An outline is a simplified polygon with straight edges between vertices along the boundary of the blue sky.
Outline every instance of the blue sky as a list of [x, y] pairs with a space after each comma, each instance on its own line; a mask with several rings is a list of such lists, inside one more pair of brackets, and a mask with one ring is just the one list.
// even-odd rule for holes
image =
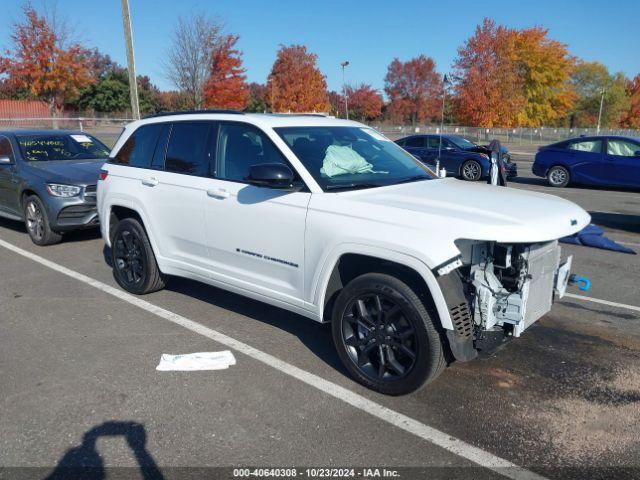
[[[160, 61], [169, 44], [171, 31], [178, 16], [201, 10], [216, 15], [226, 24], [226, 32], [240, 34], [239, 47], [243, 52], [249, 81], [265, 82], [279, 45], [301, 43], [318, 55], [318, 64], [325, 75], [330, 89], [341, 89], [340, 61], [348, 60], [352, 63], [347, 69], [347, 82], [354, 84], [365, 82], [381, 89], [387, 66], [393, 58], [408, 59], [421, 53], [433, 57], [440, 72], [448, 71], [459, 47], [486, 15], [510, 27], [527, 27], [539, 25], [549, 29], [551, 37], [568, 44], [571, 54], [589, 60], [601, 61], [613, 71], [621, 71], [630, 77], [640, 73], [640, 0], [548, 0], [422, 1], [274, 0], [130, 0], [138, 74], [146, 74], [161, 88], [168, 89], [172, 87], [164, 77]], [[126, 64], [119, 0], [57, 0], [58, 8], [79, 31], [84, 44], [97, 47], [122, 64]], [[7, 47], [11, 24], [19, 18], [22, 1], [4, 0], [0, 25], [0, 47]], [[44, 0], [31, 0], [37, 8]]]

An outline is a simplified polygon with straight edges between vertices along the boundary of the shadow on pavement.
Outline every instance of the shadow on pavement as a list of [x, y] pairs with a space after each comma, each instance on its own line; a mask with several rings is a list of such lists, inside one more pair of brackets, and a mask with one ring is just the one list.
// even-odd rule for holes
[[168, 281], [167, 289], [199, 300], [214, 306], [278, 328], [296, 336], [307, 348], [328, 365], [349, 378], [348, 372], [344, 368], [334, 348], [330, 324], [322, 324], [292, 312], [198, 282], [182, 278], [172, 277]]
[[[321, 324], [292, 312], [199, 282], [177, 277], [169, 277], [166, 289], [194, 298], [211, 305], [252, 319], [278, 328], [296, 336], [306, 347], [327, 364], [349, 378], [350, 376], [340, 361], [334, 348], [330, 324]], [[111, 250], [105, 245], [103, 249], [103, 256], [106, 263], [112, 268]]]
[[[63, 235], [63, 243], [98, 239], [101, 236], [99, 228], [89, 228], [87, 229], [82, 229], [69, 232]], [[0, 217], [0, 227], [5, 228], [28, 236], [24, 222], [20, 221], [12, 220]]]
[[110, 421], [95, 427], [85, 433], [81, 445], [69, 449], [59, 461], [53, 472], [47, 476], [45, 480], [82, 479], [107, 479], [107, 472], [102, 458], [96, 449], [96, 443], [99, 437], [108, 437], [123, 436], [130, 447], [137, 461], [141, 477], [146, 480], [159, 480], [164, 478], [158, 466], [152, 456], [146, 449], [146, 433], [144, 425], [134, 422]]
[[640, 215], [622, 214], [603, 212], [598, 212], [590, 211], [589, 213], [592, 218], [592, 223], [602, 227], [606, 227], [611, 229], [635, 233], [640, 233]]
[[508, 178], [508, 182], [511, 183], [527, 185], [544, 186], [549, 186], [547, 180], [542, 178], [522, 177], [517, 177], [509, 179]]

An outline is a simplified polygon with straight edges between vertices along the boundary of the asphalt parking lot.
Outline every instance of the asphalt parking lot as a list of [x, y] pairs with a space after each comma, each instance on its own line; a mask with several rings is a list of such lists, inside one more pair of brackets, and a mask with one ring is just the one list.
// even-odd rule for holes
[[[146, 296], [142, 305], [119, 292], [105, 259], [104, 245], [96, 231], [72, 233], [59, 245], [43, 248], [33, 246], [21, 224], [0, 219], [0, 478], [64, 476], [67, 467], [91, 466], [99, 479], [104, 467], [131, 467], [120, 472], [127, 476], [179, 476], [189, 472], [179, 468], [219, 466], [411, 467], [400, 471], [402, 478], [532, 478], [639, 478], [640, 467], [640, 256], [565, 245], [562, 252], [574, 255], [574, 271], [590, 278], [593, 286], [586, 295], [572, 287], [572, 297], [563, 299], [538, 323], [489, 359], [451, 365], [430, 387], [409, 396], [393, 398], [375, 394], [354, 383], [341, 366], [331, 343], [330, 328], [283, 310], [187, 280], [173, 279], [166, 290]], [[586, 208], [611, 238], [640, 251], [640, 192], [584, 188], [552, 189], [530, 174], [531, 148], [512, 147], [521, 177], [509, 186], [560, 195]], [[160, 354], [223, 350], [234, 344], [237, 364], [226, 370], [210, 372], [156, 372]]]

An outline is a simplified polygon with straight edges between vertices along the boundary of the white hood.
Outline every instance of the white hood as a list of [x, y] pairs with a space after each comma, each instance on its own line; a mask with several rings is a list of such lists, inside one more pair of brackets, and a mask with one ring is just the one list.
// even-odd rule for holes
[[468, 239], [520, 243], [550, 241], [575, 233], [590, 223], [589, 213], [573, 203], [555, 196], [517, 189], [465, 182], [453, 178], [403, 184], [387, 187], [338, 193], [350, 215], [418, 228], [422, 225], [433, 226], [439, 230], [444, 229], [451, 240]]

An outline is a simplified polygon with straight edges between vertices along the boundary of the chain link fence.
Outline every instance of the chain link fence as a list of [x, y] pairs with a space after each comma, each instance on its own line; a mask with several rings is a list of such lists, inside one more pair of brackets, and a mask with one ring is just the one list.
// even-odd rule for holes
[[[451, 134], [460, 135], [472, 141], [482, 144], [488, 143], [495, 138], [504, 144], [515, 145], [542, 145], [580, 136], [603, 135], [615, 135], [640, 138], [640, 131], [625, 129], [599, 129], [599, 133], [596, 128], [567, 128], [549, 127], [527, 128], [488, 128], [446, 125], [442, 129], [442, 134]], [[377, 129], [393, 140], [416, 134], [440, 134], [440, 127], [431, 125], [415, 126], [397, 126], [382, 124], [371, 124]]]
[[[640, 138], [640, 131], [624, 129], [600, 129], [599, 134], [596, 128], [562, 128], [550, 127], [528, 128], [486, 128], [448, 125], [444, 125], [443, 134], [454, 134], [463, 136], [476, 143], [485, 144], [494, 139], [500, 140], [502, 144], [512, 145], [541, 145], [584, 135], [616, 135]], [[76, 117], [40, 118], [0, 118], [0, 130], [19, 129], [64, 129], [85, 131], [97, 137], [107, 145], [112, 147], [126, 124], [133, 120], [129, 118], [105, 117], [89, 116], [85, 117], [77, 116]], [[433, 125], [423, 125], [417, 126], [380, 124], [372, 123], [371, 125], [393, 140], [415, 134], [440, 134], [440, 127]]]

